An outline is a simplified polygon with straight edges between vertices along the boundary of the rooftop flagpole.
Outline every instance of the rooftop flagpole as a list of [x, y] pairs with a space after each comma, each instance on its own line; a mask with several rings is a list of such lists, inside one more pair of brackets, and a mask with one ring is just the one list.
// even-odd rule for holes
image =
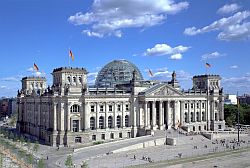
[[70, 46], [68, 49], [68, 65], [70, 68]]

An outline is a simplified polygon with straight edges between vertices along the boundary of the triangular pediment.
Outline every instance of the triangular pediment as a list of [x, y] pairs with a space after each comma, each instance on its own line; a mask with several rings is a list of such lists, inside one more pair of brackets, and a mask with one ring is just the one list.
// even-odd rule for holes
[[147, 96], [161, 96], [159, 97], [164, 96], [180, 96], [185, 94], [180, 91], [174, 88], [168, 84], [156, 84], [158, 85], [154, 86], [153, 87], [146, 90], [145, 89], [144, 95]]

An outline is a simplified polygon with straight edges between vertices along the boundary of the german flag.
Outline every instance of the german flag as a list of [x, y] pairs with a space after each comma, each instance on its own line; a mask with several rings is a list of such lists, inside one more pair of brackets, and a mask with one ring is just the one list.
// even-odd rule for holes
[[154, 76], [153, 72], [149, 69], [148, 70], [148, 74], [151, 78], [152, 77]]
[[39, 70], [38, 66], [34, 63], [33, 67], [35, 71], [39, 71]]
[[71, 50], [69, 50], [69, 58], [70, 56], [73, 62], [74, 60], [74, 56]]
[[211, 66], [212, 65], [206, 62], [205, 66], [207, 67], [205, 68], [210, 68]]

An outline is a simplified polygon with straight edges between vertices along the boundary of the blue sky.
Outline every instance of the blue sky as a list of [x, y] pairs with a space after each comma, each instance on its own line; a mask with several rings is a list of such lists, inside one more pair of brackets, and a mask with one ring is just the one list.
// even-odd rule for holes
[[[222, 84], [226, 93], [250, 93], [250, 70], [249, 66], [250, 58], [250, 40], [250, 1], [240, 0], [205, 0], [201, 1], [195, 0], [178, 1], [174, 0], [78, 0], [72, 1], [68, 0], [0, 0], [0, 51], [1, 55], [0, 70], [0, 96], [14, 96], [21, 87], [21, 78], [25, 76], [38, 75], [45, 75], [50, 86], [52, 82], [51, 72], [57, 67], [68, 66], [68, 51], [70, 47], [76, 59], [70, 65], [76, 67], [85, 67], [89, 72], [89, 82], [93, 83], [97, 72], [107, 63], [115, 59], [126, 59], [136, 64], [143, 74], [145, 79], [169, 80], [173, 70], [177, 71], [177, 76], [183, 88], [187, 89], [192, 87], [192, 75], [206, 74], [205, 61], [212, 65], [206, 72], [210, 74], [219, 74], [222, 78]], [[35, 61], [39, 68], [38, 73], [31, 69]], [[154, 73], [154, 77], [149, 77], [147, 72], [148, 68]]]

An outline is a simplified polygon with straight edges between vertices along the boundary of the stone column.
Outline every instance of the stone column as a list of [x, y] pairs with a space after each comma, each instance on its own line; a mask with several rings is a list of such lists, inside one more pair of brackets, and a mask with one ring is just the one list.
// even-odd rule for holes
[[108, 115], [109, 107], [108, 109], [108, 104], [106, 101], [105, 106], [106, 106], [105, 110], [106, 108], [105, 113], [104, 124], [104, 128], [107, 129], [108, 127]]
[[196, 107], [197, 103], [196, 105], [197, 101], [195, 99], [194, 104], [194, 114], [193, 112], [194, 116], [193, 114], [194, 120], [195, 123], [196, 121], [196, 114], [197, 110], [196, 112]]
[[64, 131], [65, 130], [64, 123], [65, 119], [64, 112], [64, 103], [61, 103], [61, 110], [60, 123], [60, 131]]
[[214, 99], [211, 103], [211, 111], [210, 109], [211, 113], [211, 120], [214, 121], [215, 121], [215, 104]]
[[89, 102], [85, 102], [84, 107], [85, 105], [84, 114], [84, 129], [85, 131], [89, 130], [90, 122], [89, 124], [90, 119], [89, 118], [90, 115], [89, 112], [90, 114], [89, 109]]
[[156, 102], [154, 101], [153, 100], [152, 107], [152, 127], [154, 131], [156, 128], [156, 107], [155, 106]]
[[[58, 104], [54, 103], [53, 114], [53, 123], [54, 121], [53, 126], [53, 130], [56, 131], [57, 131], [57, 105]], [[40, 121], [40, 116], [39, 119]]]
[[159, 101], [159, 129], [162, 130], [163, 130], [163, 114], [162, 105], [162, 101]]
[[187, 121], [189, 124], [191, 122], [191, 118], [190, 114], [191, 110], [191, 103], [192, 102], [188, 101], [188, 108]]
[[175, 101], [174, 112], [174, 120], [172, 121], [174, 121], [173, 125], [174, 123], [175, 128], [177, 128], [180, 121], [180, 102], [179, 101]]
[[97, 106], [96, 110], [97, 108], [95, 120], [95, 125], [96, 129], [99, 129], [99, 119], [100, 115], [99, 117], [100, 108], [100, 104], [98, 103], [97, 102]]
[[223, 104], [224, 99], [223, 99], [220, 104], [221, 108], [220, 112], [221, 116], [220, 120], [221, 119], [223, 122], [224, 118], [224, 102]]
[[180, 101], [180, 125], [181, 127], [184, 123], [184, 103], [185, 105], [184, 101]]
[[148, 108], [147, 103], [149, 102], [145, 101], [144, 104], [144, 127], [147, 128], [148, 126], [148, 113], [147, 115], [148, 111]]
[[125, 111], [126, 109], [124, 101], [122, 104], [122, 111], [121, 122], [121, 126], [122, 128], [125, 127]]
[[117, 103], [115, 101], [114, 105], [114, 109], [113, 120], [113, 127], [116, 128], [117, 126], [116, 122], [117, 110]]
[[[71, 106], [70, 105], [72, 104], [67, 104], [69, 105], [67, 109], [68, 109], [67, 114], [67, 128], [68, 132], [72, 131], [71, 128], [70, 122], [71, 124], [70, 113], [71, 113], [70, 110]], [[80, 124], [81, 124], [81, 123], [80, 122]]]
[[206, 106], [206, 114], [207, 128], [208, 132], [211, 128], [210, 127], [211, 122], [210, 113], [211, 113], [210, 110], [210, 103], [209, 99], [207, 99]]
[[171, 121], [171, 112], [170, 105], [171, 101], [169, 99], [167, 102], [167, 128], [170, 129], [171, 127], [172, 122]]

